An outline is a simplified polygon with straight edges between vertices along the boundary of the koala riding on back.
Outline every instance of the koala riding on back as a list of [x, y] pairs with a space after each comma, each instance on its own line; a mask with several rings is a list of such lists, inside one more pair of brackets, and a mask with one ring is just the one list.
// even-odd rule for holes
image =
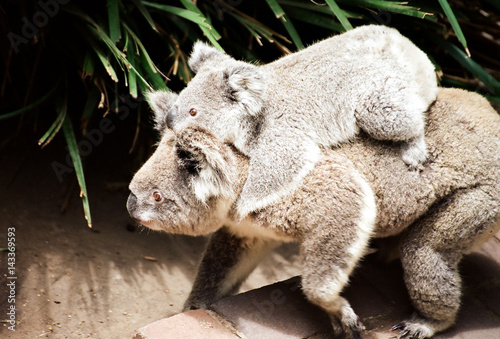
[[179, 95], [167, 92], [154, 92], [149, 95], [149, 101], [157, 116], [159, 125], [165, 125], [177, 132], [191, 125], [203, 127], [222, 141], [231, 143], [241, 152], [250, 157], [250, 173], [238, 203], [237, 211], [241, 218], [274, 202], [296, 188], [318, 160], [321, 147], [329, 147], [353, 140], [362, 130], [375, 139], [402, 142], [402, 160], [412, 168], [426, 160], [427, 154], [424, 136], [424, 114], [437, 95], [436, 77], [433, 65], [424, 53], [395, 29], [373, 25], [364, 26], [317, 43], [303, 50], [262, 66], [236, 60], [212, 47], [200, 42], [195, 43], [189, 64], [196, 75]]

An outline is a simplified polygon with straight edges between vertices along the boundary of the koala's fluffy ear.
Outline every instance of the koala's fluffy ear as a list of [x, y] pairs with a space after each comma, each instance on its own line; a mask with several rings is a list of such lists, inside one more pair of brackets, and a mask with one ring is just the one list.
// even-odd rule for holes
[[265, 84], [260, 70], [257, 66], [241, 62], [229, 68], [224, 75], [228, 83], [230, 93], [228, 93], [235, 101], [241, 104], [248, 114], [255, 116], [260, 112], [264, 103], [265, 89]]
[[189, 59], [188, 64], [191, 69], [196, 74], [202, 66], [209, 60], [215, 59], [222, 60], [230, 57], [223, 52], [218, 50], [214, 47], [198, 40], [193, 46], [193, 50]]
[[234, 185], [237, 174], [235, 156], [229, 146], [220, 142], [211, 134], [203, 128], [194, 126], [188, 126], [177, 135], [175, 147], [177, 155], [181, 164], [192, 176], [191, 181], [194, 192], [196, 196], [201, 202], [206, 203], [209, 198], [216, 197], [235, 198]]
[[148, 102], [154, 113], [155, 129], [162, 134], [167, 127], [166, 118], [168, 114], [177, 100], [178, 94], [172, 92], [164, 91], [154, 91], [146, 94], [146, 99]]

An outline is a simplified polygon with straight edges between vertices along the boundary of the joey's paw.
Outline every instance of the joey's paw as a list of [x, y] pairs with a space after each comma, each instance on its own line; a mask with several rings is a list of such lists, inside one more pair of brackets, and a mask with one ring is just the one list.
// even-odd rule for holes
[[413, 148], [409, 149], [407, 149], [403, 151], [402, 155], [402, 159], [405, 163], [410, 169], [417, 169], [419, 165], [422, 165], [427, 159], [427, 152], [424, 150], [420, 150]]
[[401, 155], [402, 159], [405, 163], [411, 169], [417, 169], [419, 165], [421, 165], [427, 160], [428, 156], [426, 145], [423, 139], [420, 139], [408, 142], [403, 146]]
[[419, 339], [430, 338], [434, 335], [434, 331], [428, 326], [424, 324], [409, 321], [405, 321], [401, 323], [396, 325], [391, 328], [392, 331], [400, 331], [396, 339]]

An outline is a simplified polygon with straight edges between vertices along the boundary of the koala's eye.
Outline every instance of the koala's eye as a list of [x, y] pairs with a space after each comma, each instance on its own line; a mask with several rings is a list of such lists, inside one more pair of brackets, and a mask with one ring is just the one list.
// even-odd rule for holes
[[162, 193], [158, 191], [154, 191], [152, 195], [154, 200], [157, 202], [161, 202], [163, 201], [163, 197]]
[[189, 112], [190, 115], [194, 117], [195, 116], [197, 115], [197, 110], [195, 108], [191, 108]]

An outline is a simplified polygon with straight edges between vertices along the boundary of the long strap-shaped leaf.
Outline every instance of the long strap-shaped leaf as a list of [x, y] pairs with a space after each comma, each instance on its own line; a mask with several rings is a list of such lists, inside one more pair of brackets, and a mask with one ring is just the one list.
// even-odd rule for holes
[[146, 1], [141, 2], [146, 6], [152, 7], [161, 10], [178, 16], [193, 22], [197, 24], [202, 30], [213, 45], [218, 49], [222, 51], [223, 50], [217, 41], [216, 36], [220, 36], [217, 32], [214, 37], [214, 31], [216, 32], [205, 17], [201, 15], [199, 10], [194, 11], [173, 6], [160, 4]]
[[83, 168], [73, 128], [70, 119], [66, 116], [62, 124], [62, 128], [70, 154], [80, 188], [80, 196], [82, 200], [85, 217], [87, 221], [89, 228], [92, 228], [92, 223], [89, 204]]
[[457, 20], [447, 0], [438, 0], [454, 31], [457, 36], [458, 39], [463, 46], [466, 52], [468, 57], [472, 57], [471, 56], [470, 52], [467, 46], [467, 42], [465, 37]]
[[121, 36], [120, 23], [119, 4], [118, 0], [107, 0], [108, 17], [109, 29], [109, 36], [111, 40], [115, 43], [120, 40]]
[[64, 121], [66, 117], [67, 110], [67, 106], [65, 104], [64, 106], [60, 111], [55, 121], [54, 122], [46, 132], [40, 139], [37, 144], [40, 145], [42, 149], [43, 148], [52, 140], [59, 131], [61, 128]]
[[433, 40], [437, 44], [443, 48], [457, 61], [477, 78], [484, 83], [487, 88], [493, 92], [496, 96], [500, 96], [500, 81], [497, 80], [482, 67], [471, 58], [466, 55], [459, 47], [447, 41], [440, 37], [432, 36], [430, 34], [429, 38]]
[[334, 0], [326, 0], [327, 5], [328, 5], [334, 14], [340, 22], [346, 31], [349, 30], [353, 29], [353, 27], [348, 20], [337, 4]]
[[210, 28], [207, 28], [207, 27], [203, 25], [199, 25], [200, 28], [207, 37], [215, 47], [219, 47], [221, 46], [217, 43], [214, 44], [214, 39], [215, 41], [220, 40], [221, 36], [215, 29], [208, 18], [204, 15], [194, 2], [190, 0], [181, 0], [181, 2], [184, 6], [187, 9], [199, 14], [210, 26]]
[[281, 7], [277, 1], [278, 0], [266, 0], [269, 6], [274, 13], [276, 17], [282, 22], [285, 28], [289, 34], [292, 40], [298, 49], [303, 49], [304, 47], [300, 37], [291, 21]]
[[435, 19], [432, 15], [432, 13], [421, 11], [419, 8], [409, 5], [408, 2], [397, 1], [375, 0], [338, 0], [338, 2], [348, 5], [355, 6], [363, 7], [386, 11], [420, 18], [435, 21]]
[[53, 94], [58, 87], [60, 80], [58, 80], [54, 86], [44, 95], [40, 98], [31, 104], [24, 107], [8, 113], [2, 114], [0, 114], [0, 120], [1, 120], [13, 117], [31, 110], [37, 107]]

